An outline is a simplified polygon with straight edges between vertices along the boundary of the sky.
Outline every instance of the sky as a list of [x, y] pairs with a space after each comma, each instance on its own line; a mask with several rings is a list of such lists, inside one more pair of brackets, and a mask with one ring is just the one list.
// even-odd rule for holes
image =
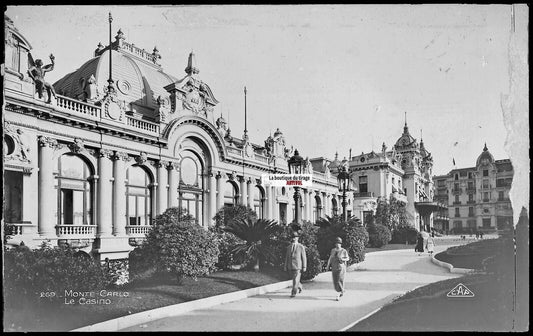
[[45, 77], [52, 83], [78, 68], [92, 57], [98, 43], [108, 44], [108, 12], [112, 13], [113, 40], [119, 27], [125, 34], [126, 40], [150, 51], [157, 46], [162, 57], [161, 61], [164, 71], [179, 78], [183, 77], [189, 53], [194, 50], [200, 78], [210, 86], [219, 103], [215, 110], [228, 120], [233, 136], [242, 136], [244, 128], [244, 85], [247, 89], [248, 132], [252, 142], [260, 144], [279, 127], [289, 144], [297, 148], [302, 156], [334, 158], [336, 151], [342, 160], [352, 148], [352, 155], [380, 150], [383, 141], [390, 150], [402, 133], [405, 116], [412, 136], [419, 140], [422, 132], [425, 146], [434, 157], [434, 175], [447, 174], [453, 167], [453, 158], [457, 168], [473, 167], [485, 143], [496, 159], [510, 158], [505, 149], [506, 130], [503, 120], [501, 96], [509, 93], [509, 43], [512, 26], [510, 5], [361, 5], [169, 6], [8, 6], [6, 13], [33, 47], [32, 57], [47, 60], [51, 52], [56, 58], [56, 68]]

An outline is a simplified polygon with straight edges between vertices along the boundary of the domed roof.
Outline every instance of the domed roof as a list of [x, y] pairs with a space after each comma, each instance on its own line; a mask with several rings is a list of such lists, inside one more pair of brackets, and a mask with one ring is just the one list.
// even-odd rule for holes
[[398, 150], [407, 149], [418, 148], [418, 145], [416, 139], [409, 134], [407, 123], [405, 123], [403, 133], [397, 141], [394, 147]]
[[274, 133], [274, 138], [278, 137], [279, 136], [283, 135], [283, 134], [279, 129], [278, 127]]
[[[168, 98], [169, 94], [163, 87], [177, 81], [177, 78], [163, 72], [159, 66], [155, 66], [141, 60], [127, 53], [120, 51], [112, 50], [112, 77], [116, 86], [119, 100], [123, 100], [128, 104], [132, 104], [131, 109], [144, 115], [152, 116], [154, 110], [158, 108], [157, 102], [158, 96], [162, 99]], [[87, 81], [92, 75], [96, 79], [96, 83], [100, 94], [102, 94], [104, 88], [108, 85], [107, 81], [109, 77], [109, 50], [105, 50], [97, 56], [88, 61], [75, 71], [63, 77], [54, 84], [55, 91], [68, 97], [77, 99], [83, 92], [84, 81]]]
[[482, 152], [477, 159], [476, 164], [476, 166], [485, 165], [494, 163], [494, 158], [493, 156], [488, 149], [485, 142], [485, 145]]
[[329, 170], [336, 173], [339, 166], [342, 164], [341, 161], [338, 160], [338, 153], [335, 154], [335, 158], [328, 166]]

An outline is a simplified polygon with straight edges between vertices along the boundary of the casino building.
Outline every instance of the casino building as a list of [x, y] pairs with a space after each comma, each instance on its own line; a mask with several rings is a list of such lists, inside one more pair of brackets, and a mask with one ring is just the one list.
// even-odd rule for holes
[[[155, 217], [170, 207], [183, 207], [205, 228], [212, 225], [215, 212], [225, 205], [244, 204], [254, 209], [260, 217], [290, 223], [294, 217], [294, 187], [275, 187], [262, 184], [262, 174], [288, 173], [288, 159], [295, 153], [279, 128], [261, 144], [251, 143], [246, 130], [240, 138], [232, 135], [229, 125], [217, 110], [218, 101], [211, 86], [203, 81], [193, 53], [184, 62], [184, 74], [177, 76], [166, 73], [158, 62], [161, 57], [156, 47], [151, 53], [128, 41], [120, 29], [109, 46], [99, 45], [85, 63], [53, 84], [56, 94], [49, 104], [45, 89], [41, 97], [27, 71], [34, 65], [31, 43], [17, 29], [9, 18], [5, 17], [5, 51], [3, 120], [4, 220], [13, 228], [10, 243], [35, 247], [46, 241], [53, 246], [67, 244], [101, 259], [123, 258], [140, 243]], [[361, 189], [347, 194], [347, 213], [362, 218], [363, 211], [371, 211], [361, 202], [382, 195], [401, 194], [414, 216], [412, 225], [417, 226], [421, 194], [432, 200], [432, 183], [426, 171], [430, 161], [422, 148], [408, 133], [406, 125], [402, 136], [393, 151], [367, 154], [342, 162], [321, 157], [305, 160], [306, 171], [313, 176], [312, 187], [300, 188], [302, 219], [314, 222], [319, 218], [341, 213], [342, 196], [338, 188], [337, 175], [339, 164], [348, 165], [352, 179]], [[368, 189], [362, 190], [366, 171]], [[375, 174], [380, 182], [372, 182]]]

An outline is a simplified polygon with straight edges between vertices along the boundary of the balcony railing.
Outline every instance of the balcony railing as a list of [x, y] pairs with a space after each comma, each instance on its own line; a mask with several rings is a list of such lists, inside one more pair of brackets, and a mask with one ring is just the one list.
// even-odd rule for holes
[[30, 228], [34, 228], [35, 226], [30, 222], [32, 221], [20, 221], [22, 222], [10, 223], [6, 223], [8, 230], [7, 228], [6, 233], [9, 235], [20, 235], [32, 232], [28, 232]]
[[459, 205], [463, 202], [459, 201], [455, 201], [454, 200], [453, 205]]
[[159, 134], [159, 125], [155, 123], [143, 120], [136, 119], [129, 117], [127, 117], [127, 125], [131, 126], [135, 128], [139, 129], [152, 133]]
[[96, 106], [91, 104], [69, 98], [63, 96], [57, 95], [56, 103], [58, 107], [68, 111], [69, 112], [76, 112], [92, 119], [100, 118], [101, 112], [101, 107]]
[[373, 197], [373, 192], [360, 192], [358, 193], [354, 193], [354, 198]]
[[147, 225], [127, 225], [126, 228], [126, 233], [129, 235], [143, 235], [147, 233], [151, 228], [151, 226]]
[[470, 200], [465, 203], [469, 204], [474, 204], [477, 202], [474, 200]]
[[58, 237], [65, 236], [94, 236], [96, 233], [96, 225], [57, 225], [56, 228], [56, 232]]
[[453, 188], [452, 191], [454, 193], [461, 193], [462, 192], [462, 188]]

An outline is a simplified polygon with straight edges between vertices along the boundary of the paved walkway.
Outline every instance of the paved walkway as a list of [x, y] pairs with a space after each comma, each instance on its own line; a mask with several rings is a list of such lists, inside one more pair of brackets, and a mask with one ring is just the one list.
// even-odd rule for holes
[[[330, 272], [320, 274], [312, 282], [304, 283], [304, 291], [294, 298], [290, 298], [290, 287], [281, 290], [203, 309], [134, 326], [120, 331], [338, 331], [352, 325], [353, 323], [408, 291], [430, 283], [460, 276], [432, 263], [427, 253], [419, 257], [412, 249], [404, 250], [382, 251], [367, 254], [364, 262], [357, 264], [357, 269], [346, 272], [345, 285], [347, 291], [340, 301], [336, 301]], [[439, 245], [434, 248], [437, 254], [450, 246]]]

